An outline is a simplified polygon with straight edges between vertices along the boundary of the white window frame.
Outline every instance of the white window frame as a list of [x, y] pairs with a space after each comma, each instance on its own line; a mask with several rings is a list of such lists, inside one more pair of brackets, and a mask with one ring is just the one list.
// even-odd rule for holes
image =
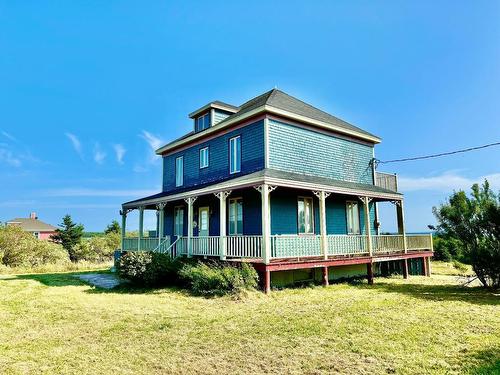
[[[199, 169], [203, 169], [209, 167], [209, 147], [208, 146], [201, 148], [199, 151]], [[202, 156], [204, 153], [204, 158], [202, 158]]]
[[40, 238], [40, 232], [33, 232], [34, 237], [38, 239]]
[[[195, 126], [196, 130], [197, 131], [201, 131], [206, 129], [210, 127], [210, 117], [209, 119], [210, 114], [208, 113], [206, 113], [196, 118]], [[199, 123], [202, 122], [202, 126], [200, 128]]]
[[[182, 156], [177, 156], [175, 160], [175, 183], [176, 187], [182, 187], [184, 183], [183, 178], [184, 180], [184, 163], [183, 161], [184, 157]], [[179, 165], [178, 161], [180, 160], [181, 162], [181, 171], [179, 171]]]
[[210, 207], [208, 206], [202, 206], [204, 207], [199, 207], [198, 212], [198, 236], [200, 236], [200, 232], [202, 231], [202, 211], [206, 211], [207, 215], [206, 220], [207, 218], [206, 226], [207, 224], [207, 230], [206, 228], [207, 235], [205, 236], [209, 236], [210, 234]]
[[[230, 174], [233, 174], [241, 172], [241, 159], [242, 155], [241, 136], [239, 135], [229, 139], [229, 166]], [[238, 161], [238, 156], [239, 158], [239, 164], [236, 168], [236, 161]], [[239, 143], [239, 155], [238, 152], [238, 147], [235, 146]], [[235, 168], [233, 170], [232, 167], [234, 164]], [[234, 160], [234, 163], [231, 162]]]
[[[173, 232], [174, 236], [183, 236], [184, 226], [184, 206], [175, 206], [174, 209], [174, 227]], [[177, 223], [178, 215], [178, 211], [182, 212], [182, 219], [179, 223]], [[180, 225], [180, 228], [179, 227], [178, 224]], [[179, 234], [179, 228], [180, 232]]]
[[[315, 221], [314, 202], [313, 198], [309, 196], [298, 196], [297, 199], [297, 233], [300, 235], [314, 235], [315, 233]], [[304, 201], [304, 212], [306, 212], [305, 207], [306, 207], [305, 202], [305, 200], [310, 201], [311, 207], [311, 223], [310, 221], [311, 226], [310, 231], [307, 231], [306, 224], [307, 223], [307, 219], [304, 214], [304, 227], [306, 231], [301, 233], [300, 228], [299, 202], [300, 200]]]
[[[243, 203], [243, 198], [241, 197], [236, 197], [228, 199], [228, 233], [230, 236], [243, 235], [244, 220]], [[236, 207], [238, 207], [238, 202], [241, 202], [241, 219], [242, 217], [241, 224], [242, 222], [241, 229], [241, 233], [238, 232], [238, 216], [236, 211], [234, 214], [235, 221], [233, 223], [235, 224], [234, 227], [236, 229], [235, 233], [231, 233], [231, 209], [234, 202], [236, 202], [235, 208]]]
[[[346, 201], [346, 230], [348, 235], [360, 235], [361, 233], [361, 223], [360, 216], [359, 205], [357, 201]], [[349, 212], [351, 206], [356, 206], [357, 213], [356, 217], [357, 223], [357, 227], [356, 229], [354, 224], [353, 222], [351, 226], [350, 224], [350, 218], [355, 218], [354, 213], [355, 212]], [[355, 229], [352, 231], [349, 229], [351, 228]], [[354, 230], [357, 229], [357, 232]]]

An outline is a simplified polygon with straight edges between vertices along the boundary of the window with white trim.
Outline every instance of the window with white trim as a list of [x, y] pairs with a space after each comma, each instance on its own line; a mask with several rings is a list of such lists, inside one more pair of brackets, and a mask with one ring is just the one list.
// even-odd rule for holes
[[241, 198], [234, 198], [229, 200], [229, 235], [243, 235], [243, 207]]
[[181, 157], [177, 157], [175, 161], [175, 177], [176, 187], [179, 187], [183, 185], [183, 156], [179, 156]]
[[237, 173], [241, 171], [241, 136], [237, 136], [232, 138], [229, 140], [229, 157], [230, 173], [232, 174]]
[[298, 197], [298, 234], [314, 234], [314, 213], [313, 202], [312, 198], [308, 197]]
[[205, 147], [199, 150], [199, 167], [200, 169], [205, 168], [209, 166], [209, 147]]
[[209, 126], [210, 128], [210, 117], [209, 113], [207, 113], [203, 115], [196, 118], [196, 124], [195, 129], [196, 131], [200, 131], [208, 128]]
[[347, 229], [347, 233], [350, 234], [360, 234], [359, 206], [357, 202], [353, 201], [347, 201], [346, 204], [346, 209]]
[[182, 236], [183, 234], [184, 211], [184, 210], [183, 206], [178, 206], [174, 208], [174, 236]]

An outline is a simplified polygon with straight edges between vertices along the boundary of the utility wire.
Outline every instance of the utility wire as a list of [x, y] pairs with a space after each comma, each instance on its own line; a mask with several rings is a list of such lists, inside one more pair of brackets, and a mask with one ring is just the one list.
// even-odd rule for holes
[[406, 158], [398, 159], [383, 161], [376, 159], [374, 160], [375, 168], [379, 164], [386, 164], [391, 163], [411, 161], [418, 160], [434, 158], [461, 153], [463, 153], [486, 148], [494, 146], [499, 146], [500, 142], [496, 142], [494, 143], [486, 144], [481, 146], [473, 147], [447, 152], [441, 153], [422, 156]]

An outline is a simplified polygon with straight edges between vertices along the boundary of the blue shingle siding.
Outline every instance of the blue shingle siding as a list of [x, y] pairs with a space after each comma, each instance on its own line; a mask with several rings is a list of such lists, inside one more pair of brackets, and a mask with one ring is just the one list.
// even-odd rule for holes
[[373, 147], [307, 129], [302, 128], [273, 120], [269, 120], [269, 167], [280, 170], [353, 182], [373, 184], [372, 170], [369, 163], [373, 156]]
[[217, 124], [227, 118], [231, 113], [224, 111], [216, 109], [214, 109], [214, 116], [212, 126]]
[[[264, 168], [264, 135], [263, 120], [262, 120], [230, 132], [192, 147], [169, 155], [163, 158], [163, 192], [179, 192], [190, 188], [212, 184], [260, 170]], [[229, 139], [238, 135], [241, 136], [241, 172], [233, 174], [229, 174]], [[175, 187], [175, 159], [180, 156], [184, 156], [184, 183], [182, 187]], [[199, 149], [209, 146], [209, 167], [201, 169], [199, 167]]]
[[346, 200], [338, 197], [331, 196], [325, 200], [326, 216], [326, 225], [328, 234], [347, 234], [346, 202]]

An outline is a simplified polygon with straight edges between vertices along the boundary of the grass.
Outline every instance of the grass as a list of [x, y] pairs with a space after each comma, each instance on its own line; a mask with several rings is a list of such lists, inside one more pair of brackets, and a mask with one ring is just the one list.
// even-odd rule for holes
[[277, 291], [268, 296], [256, 291], [237, 299], [228, 297], [208, 299], [195, 297], [175, 289], [146, 290], [120, 289], [113, 291], [95, 289], [66, 274], [4, 275], [0, 279], [0, 374], [40, 373], [45, 374], [141, 374], [164, 373], [245, 374], [268, 373], [317, 374], [323, 373], [368, 374], [427, 374], [500, 373], [500, 316], [499, 295], [487, 290], [457, 286], [454, 276], [412, 277], [408, 280], [377, 278], [373, 286], [362, 283]]
[[50, 264], [42, 265], [34, 267], [8, 267], [0, 264], [0, 274], [26, 274], [45, 273], [64, 272], [79, 271], [102, 270], [108, 270], [112, 267], [113, 263], [112, 261], [102, 263], [96, 263], [84, 261], [78, 262], [69, 262], [58, 264]]
[[475, 275], [471, 265], [461, 264], [462, 269], [457, 268], [452, 262], [434, 261], [432, 263], [432, 273], [434, 274], [443, 275], [462, 276], [466, 276]]

